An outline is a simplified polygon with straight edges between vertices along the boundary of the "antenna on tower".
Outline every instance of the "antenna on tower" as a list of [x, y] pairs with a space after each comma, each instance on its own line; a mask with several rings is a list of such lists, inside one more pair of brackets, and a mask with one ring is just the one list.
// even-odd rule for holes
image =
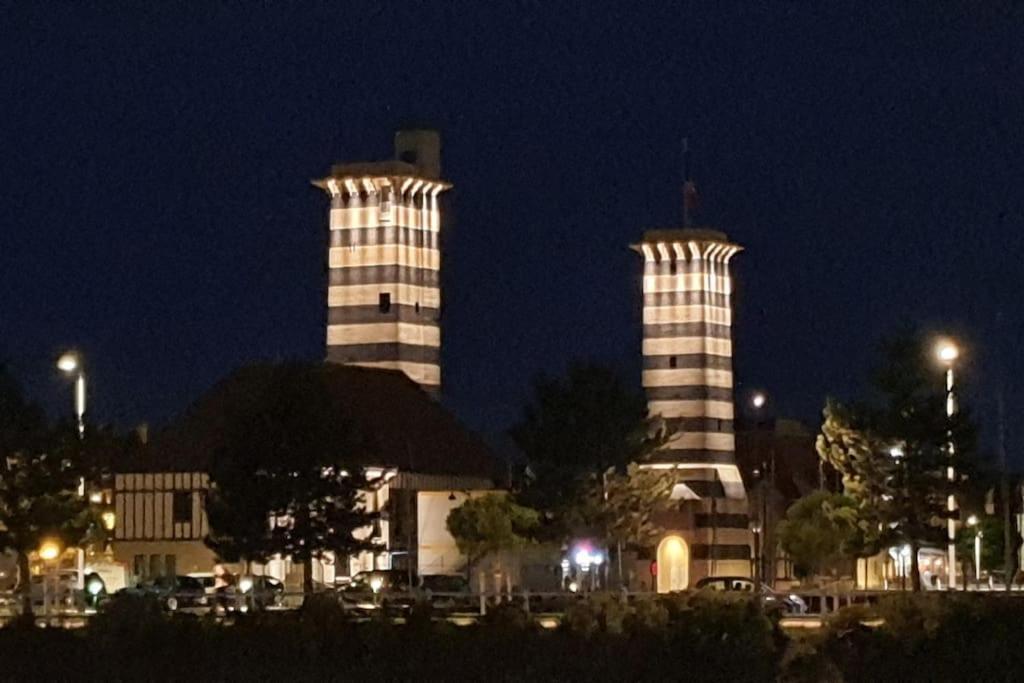
[[688, 137], [684, 137], [682, 142], [683, 164], [683, 228], [688, 228], [690, 223], [691, 213], [695, 211], [699, 204], [699, 199], [695, 184], [690, 177], [690, 154]]

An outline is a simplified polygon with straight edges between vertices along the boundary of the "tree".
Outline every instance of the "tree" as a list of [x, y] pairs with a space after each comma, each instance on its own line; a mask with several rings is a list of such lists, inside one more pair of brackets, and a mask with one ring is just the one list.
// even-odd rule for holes
[[51, 429], [47, 424], [42, 410], [26, 400], [18, 383], [4, 366], [0, 364], [0, 551], [13, 550], [18, 554], [19, 586], [25, 615], [32, 612], [29, 554], [38, 549], [44, 540], [51, 539], [63, 548], [76, 546], [83, 541], [90, 530], [96, 528], [87, 499], [77, 493], [83, 470], [77, 436], [69, 429]]
[[540, 536], [545, 539], [563, 541], [572, 536], [592, 532], [594, 508], [588, 500], [595, 481], [605, 490], [602, 474], [610, 471], [623, 473], [629, 463], [640, 462], [661, 442], [647, 416], [646, 403], [642, 394], [629, 390], [614, 371], [596, 364], [578, 364], [571, 366], [564, 380], [541, 376], [534, 382], [532, 398], [524, 409], [522, 418], [509, 432], [527, 458], [528, 474], [516, 497], [518, 503], [538, 510], [541, 514]]
[[[849, 407], [830, 400], [823, 413], [825, 418], [817, 444], [819, 455], [842, 475], [844, 492], [854, 500], [858, 515], [860, 553], [869, 554], [898, 543], [910, 545], [914, 591], [921, 590], [918, 551], [924, 545], [941, 545], [945, 538], [947, 496], [960, 490], [974, 464], [974, 430], [968, 413], [962, 406], [952, 418], [945, 414], [946, 395], [940, 372], [931, 364], [924, 336], [907, 331], [881, 343], [881, 361], [873, 377], [874, 401]], [[958, 480], [950, 483], [946, 476], [951, 444], [956, 457]]]
[[340, 558], [377, 547], [367, 539], [374, 517], [362, 505], [362, 493], [371, 487], [362, 468], [372, 446], [348, 418], [331, 381], [333, 366], [290, 363], [245, 369], [231, 379], [241, 386], [223, 406], [221, 444], [213, 455], [210, 471], [212, 485], [208, 500], [211, 531], [206, 543], [225, 558], [260, 560], [279, 554], [304, 564], [303, 587], [307, 593], [313, 590], [312, 561], [329, 555]]
[[801, 579], [837, 568], [849, 555], [851, 546], [860, 546], [857, 514], [854, 499], [848, 496], [824, 491], [816, 491], [792, 503], [787, 511], [786, 516], [778, 525], [776, 532], [779, 545], [794, 563], [794, 573]]
[[467, 576], [478, 561], [489, 554], [523, 546], [528, 542], [539, 521], [537, 512], [529, 508], [516, 504], [508, 495], [494, 493], [470, 499], [450, 512], [446, 521], [446, 527], [455, 540], [460, 553], [467, 557]]

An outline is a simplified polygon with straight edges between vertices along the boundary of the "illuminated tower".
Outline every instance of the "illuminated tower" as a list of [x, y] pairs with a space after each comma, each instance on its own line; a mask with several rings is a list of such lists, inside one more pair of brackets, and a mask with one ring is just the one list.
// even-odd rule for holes
[[327, 361], [340, 363], [401, 370], [434, 396], [440, 393], [440, 256], [439, 241], [441, 225], [439, 194], [452, 186], [440, 179], [440, 135], [434, 130], [399, 131], [395, 136], [395, 161], [334, 165], [329, 176], [313, 183], [330, 194], [328, 272]]
[[650, 413], [663, 419], [669, 440], [654, 455], [648, 467], [673, 471], [678, 479], [671, 497], [679, 503], [661, 522], [667, 533], [657, 549], [659, 591], [690, 587], [701, 578], [708, 575], [749, 576], [751, 568], [750, 535], [746, 492], [735, 461], [732, 355], [730, 259], [741, 249], [720, 232], [707, 229], [649, 230], [635, 248], [643, 257], [643, 383]]

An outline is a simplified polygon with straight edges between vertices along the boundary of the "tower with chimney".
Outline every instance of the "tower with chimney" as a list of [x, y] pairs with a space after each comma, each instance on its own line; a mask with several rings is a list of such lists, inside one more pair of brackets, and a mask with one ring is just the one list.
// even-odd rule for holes
[[441, 389], [440, 349], [441, 345], [440, 234], [442, 222], [438, 196], [452, 186], [440, 179], [440, 135], [434, 130], [401, 130], [394, 135], [395, 159], [378, 162], [340, 164], [333, 166], [329, 176], [312, 182], [330, 196], [326, 346], [328, 362], [400, 370], [435, 397]]
[[732, 283], [729, 268], [731, 258], [742, 249], [721, 232], [710, 228], [693, 228], [688, 225], [697, 194], [688, 176], [684, 188], [684, 226], [680, 229], [647, 230], [634, 248], [643, 257], [643, 384], [651, 416], [660, 416], [668, 439], [644, 467], [671, 472], [675, 480], [672, 510], [658, 520], [665, 533], [656, 550], [656, 587], [661, 592], [689, 588], [705, 576], [751, 576], [751, 537], [747, 496], [735, 458], [732, 353]]

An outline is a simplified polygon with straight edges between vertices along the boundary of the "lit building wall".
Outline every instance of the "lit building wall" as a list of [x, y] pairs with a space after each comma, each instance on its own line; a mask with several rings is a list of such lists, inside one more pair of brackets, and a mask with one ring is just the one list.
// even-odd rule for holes
[[678, 571], [674, 576], [686, 576], [690, 586], [705, 575], [751, 575], [751, 538], [747, 497], [735, 458], [732, 352], [732, 284], [728, 262], [741, 249], [719, 231], [690, 229], [648, 231], [636, 249], [643, 256], [643, 382], [650, 414], [661, 418], [669, 438], [646, 466], [674, 472], [678, 478], [672, 496], [679, 504], [661, 522], [675, 540], [658, 548], [662, 561], [690, 564], [687, 572]]
[[330, 196], [326, 345], [328, 362], [401, 370], [431, 394], [438, 395], [441, 385], [440, 350], [441, 343], [440, 234], [442, 224], [439, 195], [451, 186], [437, 178], [440, 171], [440, 139], [435, 131], [401, 131], [395, 136], [396, 161], [335, 165], [329, 177], [313, 182]]

